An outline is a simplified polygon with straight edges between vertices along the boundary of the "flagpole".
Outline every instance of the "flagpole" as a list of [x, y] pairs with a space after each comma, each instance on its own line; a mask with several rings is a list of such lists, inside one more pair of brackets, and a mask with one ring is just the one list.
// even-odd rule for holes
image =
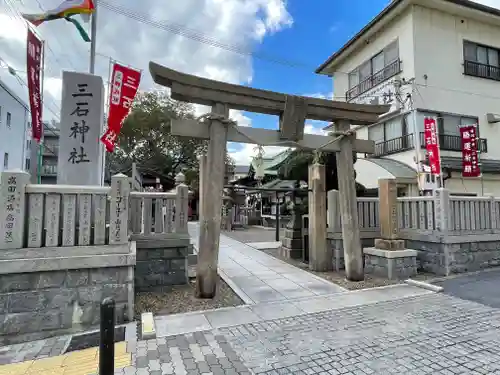
[[[41, 120], [42, 121], [41, 126], [41, 138], [39, 142], [39, 153], [37, 156], [37, 168], [38, 174], [37, 179], [37, 183], [41, 185], [41, 179], [42, 171], [41, 171], [43, 164], [43, 149], [44, 135], [44, 131], [43, 116]], [[45, 40], [42, 40], [41, 63], [41, 79], [40, 84], [41, 86], [40, 90], [41, 98], [40, 103], [41, 101], [41, 110], [43, 115], [44, 103], [44, 81], [45, 59]]]
[[94, 8], [94, 10], [91, 16], [91, 34], [90, 39], [91, 37], [90, 56], [90, 63], [89, 70], [90, 74], [94, 74], [95, 73], [95, 69], [96, 47], [96, 43], [97, 21], [97, 13], [98, 5], [97, 7], [98, 0], [93, 0]]

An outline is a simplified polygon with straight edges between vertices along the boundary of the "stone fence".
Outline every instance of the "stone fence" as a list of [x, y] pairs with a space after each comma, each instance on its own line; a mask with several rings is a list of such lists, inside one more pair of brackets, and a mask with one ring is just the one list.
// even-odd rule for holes
[[[500, 198], [492, 197], [477, 197], [451, 196], [447, 189], [436, 189], [434, 196], [414, 197], [398, 197], [392, 217], [385, 220], [394, 220], [398, 238], [405, 241], [406, 248], [418, 250], [419, 269], [441, 275], [477, 270], [500, 265]], [[381, 238], [381, 211], [379, 198], [357, 198], [358, 216], [362, 247], [373, 247], [375, 239]], [[339, 191], [333, 190], [328, 192], [328, 220], [327, 238], [332, 249], [335, 269], [344, 269], [341, 225], [342, 219], [339, 213]]]
[[188, 189], [182, 175], [178, 175], [175, 193], [148, 193], [131, 191], [130, 179], [123, 174], [113, 175], [110, 187], [98, 186], [44, 185], [29, 184], [30, 175], [21, 171], [8, 171], [0, 173], [0, 345], [37, 339], [59, 334], [89, 329], [99, 324], [99, 305], [103, 298], [113, 297], [117, 306], [116, 320], [118, 324], [133, 320], [135, 291], [159, 286], [186, 283], [189, 237], [187, 229], [188, 213]]

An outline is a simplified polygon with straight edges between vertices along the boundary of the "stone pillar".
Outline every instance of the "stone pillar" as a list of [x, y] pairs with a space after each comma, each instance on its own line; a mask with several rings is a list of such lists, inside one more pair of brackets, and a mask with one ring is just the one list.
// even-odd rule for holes
[[309, 237], [309, 247], [310, 251], [309, 266], [312, 271], [328, 271], [332, 269], [332, 255], [330, 250], [327, 245], [326, 230], [327, 219], [326, 200], [326, 189], [325, 166], [318, 164], [309, 165], [309, 181], [308, 185], [310, 190], [309, 195], [309, 223], [308, 227]]
[[345, 269], [344, 251], [343, 242], [341, 235], [341, 219], [339, 203], [339, 194], [338, 190], [333, 189], [328, 191], [327, 198], [328, 220], [328, 234], [327, 245], [331, 248], [333, 268], [337, 272]]
[[375, 247], [364, 248], [365, 270], [366, 273], [390, 279], [404, 279], [416, 275], [417, 271], [417, 250], [405, 249], [404, 240], [399, 239], [398, 217], [397, 184], [396, 179], [379, 179], [379, 218], [381, 233], [381, 238], [375, 240]]
[[128, 229], [129, 199], [130, 187], [129, 178], [123, 174], [117, 174], [111, 178], [111, 190], [110, 213], [109, 236], [109, 245], [124, 244], [128, 242]]
[[62, 76], [62, 93], [60, 130], [58, 160], [57, 179], [58, 184], [75, 185], [103, 185], [102, 179], [104, 151], [104, 146], [99, 140], [103, 132], [104, 106], [104, 90], [102, 77], [84, 73], [63, 71]]
[[397, 204], [397, 184], [395, 179], [379, 179], [379, 220], [380, 224], [381, 238], [375, 240], [375, 247], [380, 249], [391, 250], [400, 250], [404, 249], [404, 240], [399, 239]]
[[179, 172], [175, 177], [176, 187], [176, 202], [175, 225], [175, 233], [188, 234], [188, 225], [189, 195], [189, 191], [187, 185], [183, 182], [185, 182], [185, 177], [183, 173]]
[[25, 190], [26, 186], [29, 182], [30, 178], [30, 174], [19, 170], [1, 172], [0, 185], [0, 250], [5, 249], [18, 249], [24, 247], [25, 221], [25, 215], [26, 197]]
[[285, 228], [284, 237], [281, 241], [282, 245], [280, 248], [280, 255], [287, 259], [302, 259], [303, 255], [303, 249], [302, 230], [303, 232], [302, 218], [303, 210], [300, 205], [296, 203], [296, 198], [295, 193], [292, 193], [292, 216]]
[[449, 218], [451, 213], [450, 210], [450, 197], [449, 190], [443, 188], [439, 188], [434, 190], [434, 205], [435, 213], [436, 229], [442, 234], [446, 234], [449, 230], [450, 222]]

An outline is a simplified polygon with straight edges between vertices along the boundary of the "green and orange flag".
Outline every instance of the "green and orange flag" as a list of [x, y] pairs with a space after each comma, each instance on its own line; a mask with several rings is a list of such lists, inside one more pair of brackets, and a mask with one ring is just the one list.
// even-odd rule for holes
[[23, 14], [22, 17], [35, 26], [38, 26], [45, 22], [60, 19], [64, 19], [67, 21], [72, 23], [77, 29], [82, 37], [86, 42], [90, 42], [90, 38], [85, 30], [77, 20], [73, 18], [76, 15], [80, 15], [84, 21], [88, 21], [89, 17], [96, 10], [92, 0], [64, 0], [58, 7], [39, 14]]

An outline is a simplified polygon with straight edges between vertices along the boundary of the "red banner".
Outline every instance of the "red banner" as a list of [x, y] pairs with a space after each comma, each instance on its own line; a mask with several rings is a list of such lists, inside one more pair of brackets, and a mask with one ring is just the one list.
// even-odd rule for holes
[[140, 83], [141, 73], [142, 72], [114, 63], [110, 87], [110, 94], [107, 127], [105, 134], [101, 137], [101, 141], [105, 145], [107, 152], [113, 152], [117, 138], [121, 130], [123, 122], [128, 115], [130, 111]]
[[479, 177], [481, 174], [479, 163], [477, 132], [477, 128], [476, 125], [469, 125], [460, 127], [461, 140], [462, 144], [462, 177]]
[[424, 120], [424, 137], [425, 147], [427, 152], [427, 156], [429, 163], [431, 174], [440, 176], [441, 172], [440, 157], [440, 152], [438, 138], [438, 133], [436, 121], [434, 118], [426, 117]]
[[30, 106], [32, 129], [32, 137], [36, 142], [40, 142], [43, 133], [42, 116], [43, 105], [42, 100], [40, 77], [41, 79], [42, 51], [42, 43], [34, 33], [28, 28], [27, 41], [27, 80]]

